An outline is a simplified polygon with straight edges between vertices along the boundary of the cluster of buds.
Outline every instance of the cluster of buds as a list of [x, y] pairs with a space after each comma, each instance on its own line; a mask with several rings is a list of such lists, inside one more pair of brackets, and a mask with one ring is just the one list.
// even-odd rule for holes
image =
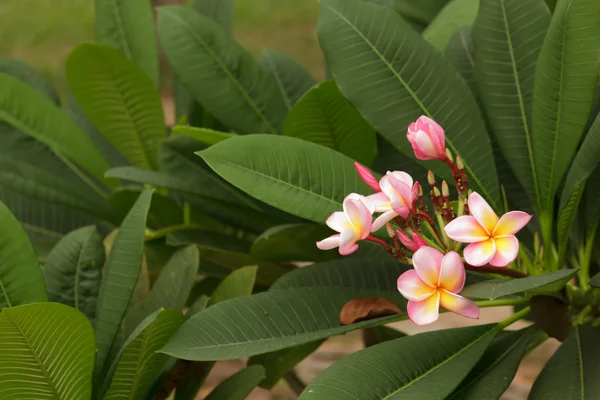
[[[518, 255], [519, 243], [514, 235], [530, 221], [532, 215], [519, 211], [511, 211], [499, 218], [487, 202], [478, 193], [469, 191], [467, 177], [460, 157], [453, 158], [451, 152], [446, 149], [444, 129], [428, 117], [422, 116], [408, 127], [407, 137], [413, 148], [416, 158], [423, 160], [440, 160], [450, 167], [458, 198], [457, 206], [453, 208], [448, 183], [442, 180], [441, 191], [436, 185], [435, 177], [430, 170], [427, 177], [436, 223], [424, 205], [422, 186], [404, 171], [389, 171], [378, 181], [366, 166], [354, 163], [360, 178], [376, 193], [365, 196], [354, 193], [348, 194], [343, 203], [343, 211], [333, 213], [325, 223], [337, 233], [317, 243], [318, 248], [325, 250], [338, 248], [341, 255], [349, 255], [356, 251], [360, 240], [376, 242], [400, 262], [414, 266], [399, 277], [397, 284], [400, 292], [408, 301], [407, 311], [410, 319], [417, 324], [428, 324], [437, 320], [440, 306], [449, 311], [471, 318], [478, 318], [479, 310], [474, 302], [459, 295], [465, 280], [465, 261], [468, 267], [504, 267], [512, 263]], [[385, 226], [390, 241], [383, 240], [375, 233]], [[459, 254], [463, 243], [469, 244], [463, 249], [463, 258]], [[380, 214], [373, 219], [375, 213]]]

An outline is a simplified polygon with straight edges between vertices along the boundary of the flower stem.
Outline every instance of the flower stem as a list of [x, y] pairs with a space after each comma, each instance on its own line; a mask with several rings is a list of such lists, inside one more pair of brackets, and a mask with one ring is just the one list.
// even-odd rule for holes
[[526, 304], [530, 300], [526, 298], [508, 298], [510, 299], [490, 300], [476, 301], [477, 306], [482, 308], [489, 307], [505, 306]]
[[501, 330], [505, 328], [528, 315], [531, 311], [531, 308], [528, 306], [517, 312], [500, 323], [498, 325], [498, 330]]
[[426, 226], [428, 225], [431, 230], [436, 237], [440, 244], [445, 250], [446, 246], [444, 241], [430, 215], [424, 212], [420, 211], [419, 210], [418, 215], [423, 217], [424, 218], [426, 222]]
[[495, 267], [488, 264], [483, 266], [478, 267], [467, 264], [465, 264], [465, 269], [470, 271], [477, 272], [489, 273], [506, 276], [514, 278], [523, 278], [528, 277], [528, 275], [520, 271], [508, 268], [502, 267]]

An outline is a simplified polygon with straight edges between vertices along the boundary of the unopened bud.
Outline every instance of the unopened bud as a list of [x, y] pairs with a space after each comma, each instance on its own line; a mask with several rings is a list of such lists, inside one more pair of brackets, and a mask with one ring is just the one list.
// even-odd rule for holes
[[446, 181], [442, 181], [442, 185], [441, 186], [442, 190], [441, 190], [443, 198], [448, 198], [450, 194], [448, 185]]
[[453, 160], [453, 157], [451, 151], [448, 149], [446, 149], [445, 152], [447, 158], [451, 161]]
[[393, 228], [390, 223], [386, 223], [386, 229], [389, 237], [393, 238], [394, 236], [395, 238], [395, 232]]
[[464, 165], [460, 156], [457, 156], [456, 161], [457, 168], [460, 170], [464, 170]]
[[438, 197], [442, 195], [441, 194], [438, 188], [436, 187], [434, 187], [433, 190], [434, 196]]
[[435, 178], [435, 177], [432, 171], [428, 171], [427, 178], [428, 182], [430, 186], [435, 186], [436, 183]]

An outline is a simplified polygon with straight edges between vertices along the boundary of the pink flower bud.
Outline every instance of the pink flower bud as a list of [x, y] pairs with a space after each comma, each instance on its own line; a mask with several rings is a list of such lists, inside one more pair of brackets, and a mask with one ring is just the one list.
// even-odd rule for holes
[[364, 166], [357, 162], [354, 163], [354, 164], [360, 178], [370, 187], [377, 192], [381, 191], [378, 181], [372, 174], [368, 168]]
[[413, 148], [416, 157], [421, 160], [431, 160], [433, 159], [442, 160], [446, 159], [445, 150], [445, 136], [443, 128], [433, 120], [425, 116], [420, 116], [416, 122], [410, 124], [407, 133], [407, 137]]
[[423, 239], [416, 233], [412, 233], [412, 241], [409, 236], [402, 232], [399, 229], [396, 233], [402, 244], [409, 250], [414, 253], [421, 247], [426, 245]]

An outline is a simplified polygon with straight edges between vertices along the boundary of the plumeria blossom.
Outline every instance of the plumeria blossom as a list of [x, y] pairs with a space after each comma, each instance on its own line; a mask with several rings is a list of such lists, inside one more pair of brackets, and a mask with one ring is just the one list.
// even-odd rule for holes
[[399, 230], [396, 233], [399, 239], [403, 246], [404, 246], [413, 253], [417, 251], [421, 247], [426, 246], [426, 244], [422, 238], [416, 233], [412, 233], [412, 239], [406, 234]]
[[378, 183], [381, 188], [381, 192], [368, 196], [367, 200], [373, 204], [376, 212], [382, 213], [373, 223], [371, 228], [373, 232], [377, 231], [387, 223], [399, 215], [406, 219], [410, 213], [413, 206], [413, 194], [412, 190], [413, 184], [413, 180], [411, 176], [405, 172], [399, 171], [388, 172]]
[[450, 252], [444, 255], [434, 248], [425, 246], [418, 249], [413, 256], [413, 264], [414, 268], [403, 273], [397, 280], [398, 291], [408, 300], [407, 312], [410, 319], [417, 325], [424, 325], [432, 323], [438, 319], [440, 306], [447, 310], [469, 318], [479, 319], [479, 308], [474, 302], [458, 294], [463, 288], [466, 277], [465, 268], [459, 255], [455, 252]]
[[425, 116], [420, 116], [415, 123], [411, 123], [407, 131], [407, 137], [413, 148], [416, 157], [421, 160], [430, 160], [434, 159], [441, 160], [446, 160], [445, 149], [445, 134], [443, 128], [433, 120]]
[[373, 175], [368, 168], [357, 162], [354, 163], [354, 164], [358, 174], [361, 179], [370, 187], [376, 192], [380, 192], [381, 190], [380, 186], [377, 180]]
[[371, 231], [372, 215], [374, 208], [372, 204], [363, 196], [353, 193], [345, 198], [343, 202], [343, 211], [333, 213], [325, 222], [330, 228], [339, 233], [331, 236], [321, 241], [317, 242], [317, 247], [322, 250], [329, 250], [338, 247], [340, 255], [350, 255], [358, 249], [357, 241], [363, 240], [369, 236]]
[[471, 215], [459, 217], [449, 223], [445, 228], [448, 237], [461, 243], [470, 243], [464, 250], [463, 254], [467, 263], [474, 266], [482, 266], [488, 264], [498, 267], [503, 267], [513, 262], [518, 255], [519, 243], [515, 235], [519, 231], [529, 222], [532, 216], [522, 211], [512, 211], [504, 214], [500, 219], [486, 201], [478, 193], [474, 192], [468, 197], [468, 204]]

